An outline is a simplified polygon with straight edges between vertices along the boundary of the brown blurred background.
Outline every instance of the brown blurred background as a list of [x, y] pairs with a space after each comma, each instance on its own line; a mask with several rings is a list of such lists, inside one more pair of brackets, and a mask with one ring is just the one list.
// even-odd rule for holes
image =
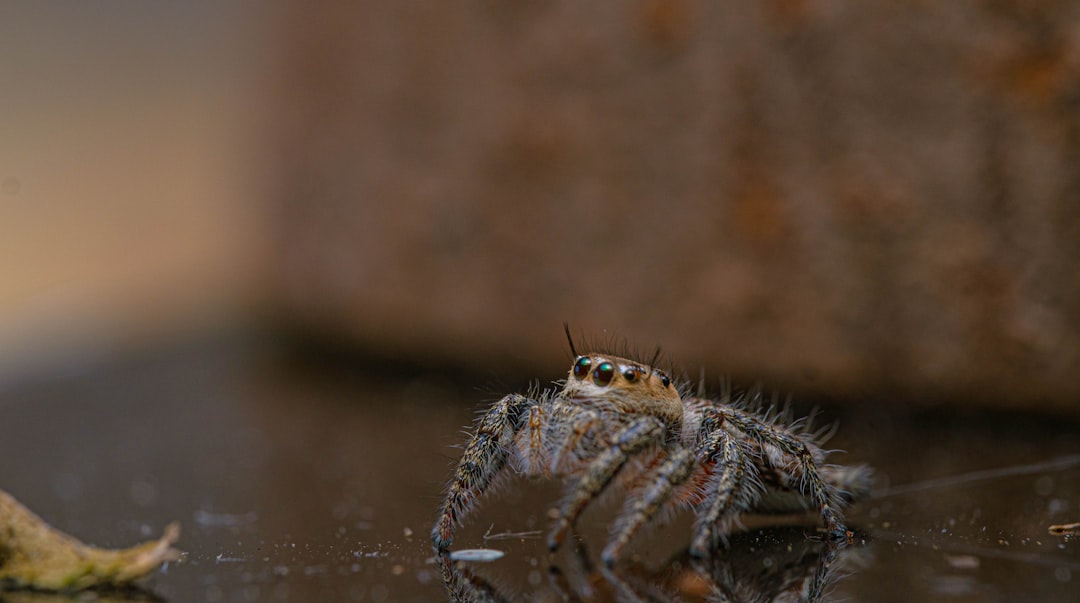
[[561, 323], [594, 338], [621, 337], [646, 350], [659, 343], [688, 373], [727, 374], [840, 397], [1080, 411], [1080, 15], [1077, 2], [916, 3], [776, 0], [757, 3], [641, 0], [593, 3], [557, 2], [303, 2], [202, 5], [27, 6], [6, 11], [0, 36], [0, 181], [0, 379], [17, 379], [173, 341], [225, 332], [270, 332], [397, 362], [546, 379], [559, 375], [568, 361]]

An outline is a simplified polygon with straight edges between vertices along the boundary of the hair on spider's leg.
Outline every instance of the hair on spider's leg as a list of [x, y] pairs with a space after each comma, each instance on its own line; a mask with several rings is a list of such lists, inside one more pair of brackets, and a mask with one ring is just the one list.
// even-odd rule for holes
[[842, 505], [847, 505], [865, 499], [870, 496], [874, 478], [874, 472], [872, 468], [866, 465], [826, 465], [821, 468], [822, 480], [831, 485], [837, 501]]
[[748, 412], [755, 414], [762, 412], [762, 408], [764, 405], [764, 387], [762, 383], [758, 382], [749, 388], [743, 396], [741, 407]]
[[480, 421], [459, 462], [453, 479], [450, 483], [440, 515], [432, 531], [432, 541], [434, 549], [441, 551], [448, 549], [453, 540], [453, 532], [493, 481], [505, 467], [514, 442], [514, 435], [523, 428], [525, 411], [536, 402], [520, 394], [513, 394], [505, 397], [492, 406]]
[[822, 446], [832, 439], [838, 431], [840, 426], [839, 422], [835, 421], [819, 428], [815, 431], [807, 434], [815, 444]]
[[656, 470], [649, 474], [651, 485], [639, 495], [631, 496], [617, 520], [613, 535], [602, 553], [602, 561], [609, 567], [613, 567], [621, 556], [623, 550], [631, 541], [641, 528], [649, 523], [670, 499], [675, 487], [687, 480], [693, 471], [695, 456], [691, 449], [681, 448], [669, 455]]
[[559, 547], [568, 532], [589, 503], [607, 487], [618, 472], [632, 456], [650, 445], [660, 442], [664, 435], [664, 426], [659, 419], [646, 415], [634, 421], [619, 431], [612, 440], [612, 445], [593, 458], [580, 477], [568, 490], [568, 494], [560, 505], [558, 519], [548, 537], [548, 548], [553, 551]]
[[792, 395], [788, 394], [784, 396], [782, 404], [780, 402], [780, 396], [779, 392], [774, 392], [773, 399], [773, 404], [779, 407], [779, 412], [777, 416], [777, 422], [781, 424], [789, 426], [796, 421], [794, 414], [793, 401]]
[[[817, 442], [813, 436], [813, 426], [815, 422], [819, 417], [821, 413], [821, 409], [814, 405], [807, 414], [793, 420], [789, 418], [783, 422], [783, 426], [790, 432], [808, 437], [812, 441]], [[787, 400], [790, 402], [790, 395]]]

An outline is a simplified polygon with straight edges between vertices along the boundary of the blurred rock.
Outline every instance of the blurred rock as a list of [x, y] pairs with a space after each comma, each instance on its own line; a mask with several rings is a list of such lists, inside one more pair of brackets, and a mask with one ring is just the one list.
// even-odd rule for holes
[[587, 333], [613, 332], [645, 347], [659, 343], [694, 376], [699, 367], [842, 395], [869, 395], [1078, 410], [1080, 344], [1080, 5], [1074, 2], [916, 3], [777, 0], [758, 3], [655, 0], [589, 3], [556, 0], [530, 3], [444, 2], [294, 3], [287, 28], [280, 150], [277, 279], [280, 307], [294, 324], [391, 355], [491, 370], [550, 376], [566, 364], [561, 322]]

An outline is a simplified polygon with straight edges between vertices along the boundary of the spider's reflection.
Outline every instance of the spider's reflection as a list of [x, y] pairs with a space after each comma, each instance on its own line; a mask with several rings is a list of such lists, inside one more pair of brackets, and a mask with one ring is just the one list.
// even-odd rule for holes
[[731, 535], [728, 543], [706, 559], [693, 559], [685, 549], [658, 567], [649, 567], [637, 562], [611, 569], [593, 563], [583, 544], [577, 547], [571, 564], [565, 570], [553, 565], [548, 569], [549, 585], [555, 596], [542, 597], [506, 592], [481, 575], [480, 567], [469, 563], [452, 561], [445, 555], [440, 557], [443, 578], [451, 600], [457, 602], [474, 602], [532, 600], [558, 600], [584, 603], [653, 601], [722, 602], [820, 601], [836, 578], [836, 571], [846, 558], [859, 552], [857, 547], [808, 538], [804, 528], [785, 527], [755, 530]]

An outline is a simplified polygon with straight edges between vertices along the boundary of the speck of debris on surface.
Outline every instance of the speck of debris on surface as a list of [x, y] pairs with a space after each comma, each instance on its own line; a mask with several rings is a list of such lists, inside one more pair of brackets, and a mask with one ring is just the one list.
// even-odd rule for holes
[[452, 551], [449, 556], [450, 560], [459, 561], [488, 562], [502, 558], [505, 554], [503, 551], [492, 549], [463, 549], [465, 550]]

